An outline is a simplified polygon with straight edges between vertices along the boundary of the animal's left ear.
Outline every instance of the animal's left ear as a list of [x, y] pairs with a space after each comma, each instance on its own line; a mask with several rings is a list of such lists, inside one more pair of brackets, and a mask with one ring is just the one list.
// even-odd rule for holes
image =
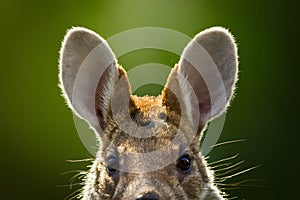
[[203, 125], [217, 116], [224, 112], [232, 97], [237, 77], [238, 66], [237, 49], [233, 36], [225, 28], [215, 27], [206, 30], [198, 34], [194, 38], [186, 47], [183, 52], [180, 60], [177, 66], [172, 70], [165, 88], [163, 92], [163, 102], [166, 107], [168, 112], [181, 112], [181, 114], [186, 114], [187, 116], [196, 126]]

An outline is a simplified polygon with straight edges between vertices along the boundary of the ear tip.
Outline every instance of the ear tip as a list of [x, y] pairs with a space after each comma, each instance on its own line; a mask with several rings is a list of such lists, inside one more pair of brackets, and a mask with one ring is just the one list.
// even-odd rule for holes
[[209, 40], [220, 41], [220, 40], [229, 42], [236, 50], [236, 44], [235, 39], [233, 35], [229, 30], [223, 27], [219, 26], [215, 26], [207, 29], [201, 32], [197, 35], [195, 36], [195, 40], [199, 42], [199, 41], [204, 40]]
[[229, 33], [229, 30], [228, 29], [221, 26], [213, 26], [215, 27], [211, 27], [203, 31], [212, 32], [218, 32]]
[[67, 30], [67, 32], [66, 36], [68, 35], [77, 34], [84, 33], [88, 33], [92, 34], [97, 35], [95, 32], [87, 28], [78, 26], [72, 26], [71, 28]]
[[104, 40], [104, 39], [95, 32], [89, 29], [82, 27], [70, 27], [72, 28], [68, 29], [63, 41], [63, 44], [65, 44], [70, 40], [85, 40], [89, 39], [90, 40], [92, 39], [101, 41]]
[[63, 55], [64, 54], [72, 54], [73, 51], [84, 51], [84, 49], [92, 49], [101, 43], [102, 43], [107, 46], [109, 46], [108, 45], [105, 39], [95, 32], [89, 29], [83, 27], [75, 26], [67, 30], [63, 40], [62, 39], [61, 48], [59, 54], [60, 54], [59, 59], [60, 66], [62, 65]]
[[221, 26], [216, 26], [209, 28], [203, 31], [202, 33], [205, 34], [205, 33], [225, 35], [230, 37], [234, 37], [233, 36], [230, 32], [229, 29], [225, 28]]
[[78, 26], [73, 26], [70, 28], [66, 30], [67, 34], [77, 33], [82, 32], [91, 32], [95, 33], [95, 32], [87, 28]]

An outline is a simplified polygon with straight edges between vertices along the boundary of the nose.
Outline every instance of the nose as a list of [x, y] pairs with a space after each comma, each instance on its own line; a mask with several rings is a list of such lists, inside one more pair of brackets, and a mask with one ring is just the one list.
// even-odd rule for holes
[[142, 195], [140, 195], [135, 199], [138, 200], [159, 200], [159, 197], [157, 193], [153, 192], [149, 192]]

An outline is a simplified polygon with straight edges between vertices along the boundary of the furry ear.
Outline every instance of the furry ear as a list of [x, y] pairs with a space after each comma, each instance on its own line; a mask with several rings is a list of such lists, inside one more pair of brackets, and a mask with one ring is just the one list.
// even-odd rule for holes
[[[116, 59], [111, 49], [103, 38], [94, 32], [84, 28], [75, 27], [69, 30], [64, 39], [60, 53], [60, 82], [62, 90], [70, 108], [80, 117], [86, 120], [94, 128], [99, 131], [100, 127], [104, 128], [106, 123], [108, 113], [111, 99], [113, 94], [115, 85], [119, 78], [124, 74], [121, 68], [118, 69]], [[124, 86], [129, 94], [129, 83], [124, 85]]]
[[[163, 93], [163, 101], [170, 113], [172, 111], [178, 112], [178, 110], [184, 111], [191, 122], [196, 126], [202, 126], [209, 121], [224, 112], [232, 97], [237, 77], [238, 66], [237, 53], [237, 48], [233, 37], [225, 28], [215, 27], [206, 30], [196, 35], [192, 41], [187, 45], [182, 54], [178, 67], [175, 67], [170, 75]], [[179, 102], [183, 102], [179, 107]], [[174, 96], [175, 92], [178, 94]]]

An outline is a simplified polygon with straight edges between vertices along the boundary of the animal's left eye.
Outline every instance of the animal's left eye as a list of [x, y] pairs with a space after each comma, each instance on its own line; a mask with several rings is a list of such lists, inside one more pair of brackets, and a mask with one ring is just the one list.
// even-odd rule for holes
[[177, 169], [181, 171], [182, 172], [189, 172], [191, 169], [191, 159], [189, 155], [184, 155], [180, 157], [177, 161], [177, 166], [176, 164]]
[[113, 156], [112, 156], [108, 158], [107, 163], [107, 172], [112, 175], [113, 174], [117, 172], [119, 167], [119, 162], [117, 158]]

